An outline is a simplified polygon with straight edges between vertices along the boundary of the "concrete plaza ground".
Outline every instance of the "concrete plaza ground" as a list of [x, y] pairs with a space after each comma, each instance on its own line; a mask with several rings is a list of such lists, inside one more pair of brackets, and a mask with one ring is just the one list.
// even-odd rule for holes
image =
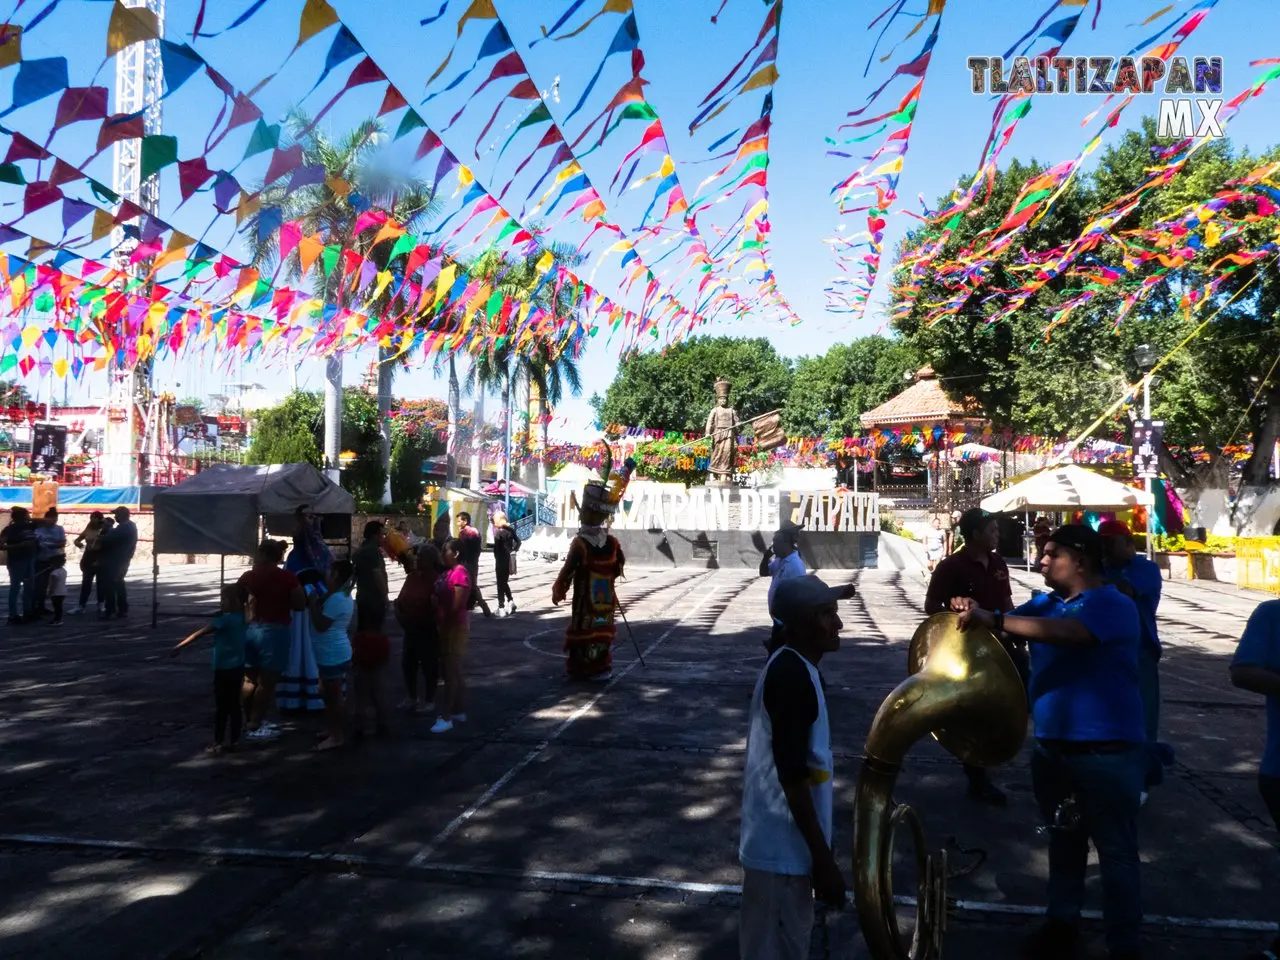
[[[540, 957], [654, 960], [736, 957], [738, 808], [748, 698], [763, 658], [765, 582], [740, 571], [633, 570], [620, 589], [645, 667], [622, 632], [612, 684], [585, 686], [565, 682], [559, 652], [565, 613], [549, 606], [551, 566], [525, 562], [514, 582], [520, 614], [472, 624], [469, 722], [443, 737], [428, 734], [429, 718], [397, 717], [393, 738], [321, 756], [310, 752], [316, 716], [293, 717], [284, 738], [221, 758], [207, 757], [213, 707], [207, 645], [171, 661], [167, 650], [200, 620], [166, 613], [154, 632], [142, 610], [142, 571], [134, 585], [135, 617], [127, 624], [71, 617], [61, 629], [29, 627], [0, 632], [0, 958], [440, 958]], [[1242, 956], [1261, 942], [1280, 910], [1280, 857], [1253, 779], [1263, 740], [1263, 703], [1229, 687], [1226, 666], [1247, 615], [1261, 598], [1212, 585], [1170, 583], [1162, 609], [1165, 738], [1177, 748], [1177, 762], [1141, 816], [1148, 955], [1180, 959]], [[919, 807], [933, 846], [948, 845], [957, 910], [949, 922], [946, 955], [961, 960], [1015, 956], [1018, 940], [1038, 923], [1047, 866], [1024, 755], [994, 774], [1011, 798], [1001, 811], [967, 801], [960, 767], [929, 741], [912, 751], [897, 796]], [[917, 570], [830, 571], [831, 583], [857, 581], [859, 596], [845, 606], [844, 648], [823, 662], [837, 753], [837, 852], [848, 867], [854, 777], [871, 715], [904, 672], [906, 642], [920, 620], [925, 581]], [[214, 605], [217, 569], [163, 568], [162, 608], [188, 612]], [[814, 943], [814, 957], [864, 957], [852, 912], [832, 917]], [[1094, 956], [1105, 955], [1095, 921], [1088, 928]], [[401, 683], [394, 664], [387, 683], [398, 701]], [[1039, 580], [1018, 574], [1018, 598]], [[1096, 869], [1090, 869], [1090, 897], [1099, 906]], [[904, 869], [898, 892], [913, 889]]]

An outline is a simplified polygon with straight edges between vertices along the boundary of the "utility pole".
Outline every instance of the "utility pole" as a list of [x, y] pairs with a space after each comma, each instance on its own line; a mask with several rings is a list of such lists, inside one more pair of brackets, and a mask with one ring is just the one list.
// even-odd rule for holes
[[[1151, 427], [1150, 387], [1152, 378], [1152, 372], [1160, 356], [1154, 346], [1143, 344], [1136, 347], [1134, 356], [1138, 366], [1143, 372], [1143, 420], [1147, 428]], [[1153, 519], [1155, 508], [1155, 477], [1149, 474], [1145, 478], [1144, 486], [1151, 500], [1146, 510], [1146, 557], [1153, 560]]]
[[[119, 348], [124, 339], [120, 335], [110, 369], [108, 420], [104, 441], [105, 462], [103, 471], [104, 483], [110, 486], [130, 486], [140, 482], [137, 453], [137, 406], [150, 400], [151, 363], [147, 361], [140, 369], [129, 366], [125, 352]], [[116, 54], [115, 112], [122, 114], [143, 113], [145, 135], [161, 133], [163, 78], [160, 45], [156, 39], [130, 45]], [[113, 147], [113, 189], [120, 196], [135, 203], [150, 213], [158, 212], [159, 180], [155, 174], [144, 182], [141, 177], [141, 139], [118, 140]], [[135, 242], [127, 239], [122, 228], [118, 226], [112, 235], [117, 270], [126, 270]], [[145, 9], [153, 13], [163, 35], [165, 0], [119, 0], [124, 7]], [[146, 264], [139, 264], [135, 275], [145, 275]], [[125, 322], [122, 318], [120, 330], [122, 334]]]
[[[1151, 501], [1145, 512], [1146, 524], [1146, 534], [1145, 539], [1147, 560], [1153, 560], [1153, 517], [1155, 510], [1155, 478], [1148, 476], [1145, 480], [1145, 487]], [[1151, 421], [1150, 388], [1152, 376], [1148, 369], [1143, 382], [1143, 418], [1149, 425]]]

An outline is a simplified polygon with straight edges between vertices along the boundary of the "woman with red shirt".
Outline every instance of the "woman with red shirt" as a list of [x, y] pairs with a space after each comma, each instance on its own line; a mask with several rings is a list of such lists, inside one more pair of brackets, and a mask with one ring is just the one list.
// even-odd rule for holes
[[251, 569], [240, 577], [238, 583], [242, 596], [247, 602], [248, 624], [245, 660], [247, 677], [245, 694], [248, 718], [246, 740], [272, 740], [279, 736], [279, 726], [264, 721], [274, 701], [276, 685], [287, 666], [291, 640], [290, 631], [293, 612], [306, 609], [306, 595], [296, 575], [279, 567], [283, 563], [286, 544], [282, 541], [265, 540], [260, 546]]

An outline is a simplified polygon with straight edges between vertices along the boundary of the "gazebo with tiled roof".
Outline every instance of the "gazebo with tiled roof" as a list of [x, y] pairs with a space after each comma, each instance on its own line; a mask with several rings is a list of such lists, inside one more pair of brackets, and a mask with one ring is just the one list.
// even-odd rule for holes
[[915, 425], [950, 426], [956, 429], [982, 429], [986, 421], [975, 401], [956, 401], [947, 396], [931, 366], [926, 365], [916, 372], [915, 381], [910, 387], [878, 406], [861, 414], [860, 420], [864, 428], [899, 429]]
[[[860, 420], [864, 429], [907, 431], [913, 427], [923, 427], [927, 430], [941, 428], [946, 434], [957, 431], [980, 432], [987, 423], [977, 403], [971, 400], [954, 400], [947, 396], [931, 366], [926, 365], [916, 372], [913, 384], [884, 403], [862, 414]], [[945, 494], [950, 505], [955, 505], [954, 496], [939, 488], [940, 479], [951, 476], [949, 452], [945, 443], [918, 462], [919, 480], [927, 491], [927, 500], [936, 508]], [[875, 459], [872, 471], [872, 487], [887, 493], [901, 484], [904, 464], [899, 460], [893, 466]], [[946, 481], [950, 485], [963, 484], [962, 478], [958, 475]], [[970, 483], [981, 481], [980, 476], [971, 479]], [[907, 472], [907, 485], [912, 482]]]

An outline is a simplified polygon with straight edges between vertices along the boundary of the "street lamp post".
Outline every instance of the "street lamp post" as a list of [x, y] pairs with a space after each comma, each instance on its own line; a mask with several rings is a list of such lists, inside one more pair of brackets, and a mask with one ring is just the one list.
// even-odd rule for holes
[[[1151, 412], [1150, 389], [1152, 377], [1151, 372], [1159, 360], [1157, 349], [1149, 344], [1142, 344], [1135, 349], [1134, 358], [1143, 373], [1143, 419], [1149, 424], [1151, 420]], [[1156, 479], [1148, 475], [1145, 479], [1145, 488], [1152, 500], [1146, 510], [1146, 557], [1153, 560], [1153, 515], [1155, 507], [1154, 490]]]

